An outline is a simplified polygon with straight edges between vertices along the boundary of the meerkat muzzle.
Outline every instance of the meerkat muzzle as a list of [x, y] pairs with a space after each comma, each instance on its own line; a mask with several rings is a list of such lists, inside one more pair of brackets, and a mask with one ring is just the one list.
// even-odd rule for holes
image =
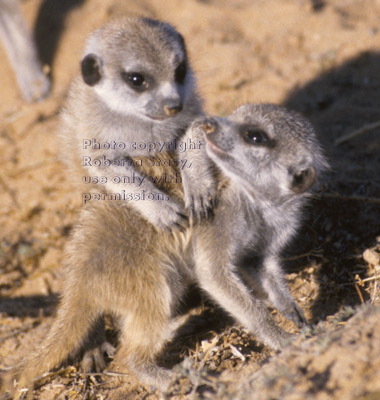
[[174, 106], [165, 105], [164, 107], [164, 111], [166, 115], [170, 117], [170, 116], [174, 116], [179, 113], [182, 109], [182, 105]]

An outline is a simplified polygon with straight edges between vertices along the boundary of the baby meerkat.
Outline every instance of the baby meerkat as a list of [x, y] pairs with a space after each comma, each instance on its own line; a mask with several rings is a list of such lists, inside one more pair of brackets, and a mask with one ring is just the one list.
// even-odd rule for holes
[[[121, 193], [141, 200], [129, 202], [135, 209], [157, 228], [169, 229], [185, 222], [183, 206], [165, 193], [146, 174], [146, 169], [153, 167], [169, 154], [175, 155], [176, 141], [181, 138], [194, 118], [202, 114], [202, 107], [196, 92], [195, 78], [189, 64], [184, 39], [171, 25], [147, 18], [127, 18], [113, 21], [92, 33], [87, 41], [81, 66], [81, 75], [74, 80], [62, 116], [61, 143], [63, 156], [76, 182], [86, 181], [82, 186], [85, 192], [95, 191], [112, 194], [116, 197], [124, 197]], [[155, 202], [142, 201], [146, 194], [154, 196]], [[86, 199], [92, 197], [88, 192]]]
[[203, 182], [198, 182], [195, 176], [184, 170], [183, 179], [186, 206], [198, 217], [205, 213], [204, 198], [209, 196], [207, 188], [212, 180], [210, 176], [210, 160], [220, 169], [227, 182], [227, 187], [220, 191], [219, 204], [212, 222], [198, 226], [194, 233], [193, 244], [196, 274], [199, 285], [221, 306], [265, 343], [276, 349], [280, 349], [290, 336], [274, 324], [262, 300], [266, 298], [285, 316], [300, 326], [306, 323], [303, 312], [289, 293], [281, 266], [280, 254], [284, 247], [294, 235], [302, 219], [302, 209], [308, 196], [308, 192], [319, 174], [325, 170], [328, 166], [312, 127], [302, 116], [278, 106], [267, 104], [258, 105], [248, 104], [239, 108], [228, 118], [209, 118], [196, 120], [186, 134], [193, 139], [205, 137], [207, 158], [200, 152], [192, 161], [197, 164], [197, 170], [203, 178]]
[[[157, 268], [173, 268], [173, 253], [178, 257], [189, 238], [184, 234], [170, 235], [156, 228], [171, 228], [185, 223], [182, 188], [176, 161], [175, 144], [195, 117], [203, 113], [196, 93], [195, 80], [188, 62], [184, 40], [180, 34], [169, 24], [145, 18], [128, 18], [109, 23], [92, 34], [87, 42], [81, 69], [82, 74], [73, 82], [62, 117], [61, 150], [74, 177], [80, 182], [85, 173], [94, 178], [101, 175], [107, 179], [103, 192], [121, 191], [123, 184], [115, 184], [115, 177], [133, 176], [140, 186], [124, 184], [131, 193], [146, 192], [147, 201], [118, 201], [115, 195], [112, 202], [87, 203], [73, 237], [67, 248], [67, 262], [68, 276], [57, 318], [42, 352], [35, 353], [18, 369], [22, 385], [28, 383], [40, 373], [57, 365], [80, 346], [86, 338], [88, 327], [97, 327], [94, 332], [101, 337], [101, 314], [105, 311], [121, 316], [122, 331], [126, 342], [134, 348], [134, 342], [147, 335], [145, 324], [134, 324], [134, 318], [123, 321], [128, 303], [132, 300], [132, 311], [135, 304], [128, 285], [137, 283], [137, 289], [150, 285]], [[153, 322], [151, 336], [145, 346], [136, 346], [136, 361], [128, 355], [124, 361], [145, 381], [161, 386], [167, 381], [166, 372], [149, 371], [149, 360], [153, 359], [167, 335], [166, 314], [161, 315], [160, 301], [158, 317], [152, 316]], [[102, 272], [98, 277], [105, 280], [105, 294], [92, 292], [96, 279], [89, 285], [89, 301], [95, 295], [106, 307], [93, 303], [93, 310], [82, 309], [78, 320], [76, 310], [81, 302], [81, 292], [87, 292], [87, 275], [92, 273], [88, 268], [93, 261], [102, 266]], [[119, 287], [113, 290], [111, 280], [117, 285], [119, 272], [125, 262], [137, 273], [124, 288], [124, 279], [128, 274], [121, 278]], [[141, 310], [134, 316], [149, 314], [156, 305], [148, 301], [136, 305]], [[117, 232], [109, 253], [103, 246], [107, 241], [107, 234]], [[156, 144], [156, 150], [151, 147], [131, 147], [132, 143]], [[99, 348], [95, 349], [95, 364], [102, 364]], [[164, 287], [164, 283], [160, 286], [163, 293], [174, 296], [174, 290]], [[160, 162], [145, 162], [147, 157], [157, 155]], [[114, 143], [123, 145], [106, 147], [97, 143]], [[174, 177], [179, 176], [179, 183], [175, 179], [161, 180], [161, 176]], [[103, 158], [110, 161], [100, 166], [95, 162]], [[178, 292], [186, 285], [181, 277]], [[150, 201], [149, 192], [155, 193], [154, 201]], [[137, 158], [145, 161], [139, 165], [133, 161]], [[162, 304], [170, 301], [163, 295]], [[65, 339], [56, 348], [61, 336]], [[164, 308], [168, 315], [174, 310]], [[125, 261], [126, 249], [131, 250]], [[138, 276], [141, 272], [142, 283], [141, 287]], [[95, 345], [102, 341], [102, 337], [96, 340]], [[161, 296], [152, 293], [149, 298]], [[89, 157], [95, 165], [91, 167]], [[103, 229], [106, 233], [103, 241]]]
[[[261, 298], [264, 293], [282, 313], [300, 325], [305, 323], [305, 318], [286, 288], [278, 254], [296, 230], [301, 218], [301, 210], [310, 188], [318, 175], [327, 165], [311, 126], [299, 115], [271, 105], [244, 105], [227, 118], [201, 118], [192, 124], [186, 136], [206, 141], [207, 156], [191, 155], [206, 182], [213, 167], [219, 168], [219, 204], [212, 219], [184, 230], [160, 231], [132, 208], [124, 207], [120, 201], [92, 202], [82, 209], [80, 220], [67, 247], [66, 274], [61, 302], [56, 319], [47, 337], [35, 353], [30, 355], [18, 371], [19, 387], [29, 384], [42, 373], [57, 366], [84, 343], [92, 327], [104, 313], [110, 313], [120, 320], [120, 344], [114, 362], [132, 372], [142, 383], [166, 390], [173, 375], [171, 371], [157, 365], [157, 359], [165, 343], [172, 338], [177, 324], [176, 311], [187, 286], [194, 282], [236, 319], [267, 344], [278, 350], [293, 337], [276, 325]], [[209, 182], [202, 186], [203, 193], [192, 194], [193, 176], [189, 179], [183, 174], [187, 204], [194, 209], [194, 214], [204, 214], [209, 194]], [[175, 195], [184, 196], [178, 191]]]
[[0, 0], [0, 36], [16, 75], [16, 79], [26, 101], [37, 101], [41, 100], [49, 94], [51, 86], [49, 79], [44, 73], [40, 62], [38, 56], [36, 45], [29, 30], [26, 25], [22, 15], [20, 5], [18, 0]]

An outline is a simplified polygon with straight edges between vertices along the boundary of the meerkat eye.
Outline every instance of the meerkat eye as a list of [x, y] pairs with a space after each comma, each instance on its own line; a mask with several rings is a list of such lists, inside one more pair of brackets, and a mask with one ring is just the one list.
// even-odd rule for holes
[[143, 91], [147, 89], [148, 87], [148, 83], [142, 74], [136, 72], [128, 73], [123, 71], [121, 74], [122, 79], [132, 88], [137, 91]]
[[178, 66], [175, 71], [175, 81], [180, 84], [183, 84], [187, 73], [187, 68], [185, 60], [178, 65]]
[[264, 144], [270, 141], [267, 135], [263, 130], [255, 128], [251, 128], [253, 129], [248, 129], [243, 133], [243, 137], [246, 142], [252, 144]]

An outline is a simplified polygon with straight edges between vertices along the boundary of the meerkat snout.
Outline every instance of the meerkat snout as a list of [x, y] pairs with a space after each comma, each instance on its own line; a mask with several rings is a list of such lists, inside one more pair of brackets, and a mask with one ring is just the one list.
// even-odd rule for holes
[[165, 114], [169, 117], [177, 115], [178, 113], [182, 111], [183, 106], [181, 101], [174, 101], [170, 102], [166, 102], [168, 103], [164, 105], [164, 110]]
[[202, 121], [200, 126], [205, 136], [206, 141], [208, 149], [213, 152], [219, 154], [219, 156], [226, 156], [227, 151], [232, 149], [231, 148], [232, 141], [224, 135], [223, 129], [220, 129], [218, 122], [214, 119], [207, 118]]
[[216, 123], [212, 120], [208, 119], [209, 120], [204, 121], [202, 125], [202, 129], [206, 135], [210, 134], [214, 132], [216, 132], [215, 131], [217, 127]]

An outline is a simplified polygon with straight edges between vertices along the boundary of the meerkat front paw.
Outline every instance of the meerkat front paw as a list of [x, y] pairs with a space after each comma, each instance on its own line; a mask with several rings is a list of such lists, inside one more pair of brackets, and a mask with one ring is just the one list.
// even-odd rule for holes
[[176, 229], [183, 230], [188, 227], [188, 217], [185, 212], [181, 206], [174, 202], [170, 202], [169, 204], [165, 204], [162, 208], [161, 215], [158, 216], [159, 220], [157, 225], [163, 229], [168, 230]]
[[283, 331], [283, 332], [279, 340], [279, 346], [278, 350], [281, 350], [290, 345], [294, 342], [297, 337], [297, 335], [289, 333], [290, 332]]
[[195, 219], [201, 221], [208, 218], [213, 215], [213, 211], [217, 205], [217, 191], [213, 181], [209, 179], [203, 179], [202, 181], [196, 182], [184, 180], [184, 190], [185, 208], [189, 211], [190, 218]]
[[[213, 211], [217, 205], [217, 187], [215, 175], [215, 164], [207, 157], [204, 147], [196, 151], [191, 152], [187, 156], [191, 162], [192, 168], [187, 170], [183, 170], [182, 175], [184, 191], [185, 206], [189, 213], [191, 218], [201, 221], [208, 218], [213, 215]], [[216, 122], [211, 118], [199, 118], [193, 122], [187, 136], [200, 140], [204, 139], [204, 135], [216, 129]]]
[[178, 229], [182, 230], [188, 228], [188, 218], [185, 211], [183, 207], [172, 199], [166, 200], [157, 200], [149, 204], [149, 207], [145, 207], [141, 209], [142, 213], [148, 221], [158, 228], [169, 231], [173, 229]]
[[305, 316], [303, 311], [299, 305], [294, 302], [292, 302], [285, 307], [284, 307], [280, 310], [283, 315], [288, 319], [292, 321], [299, 328], [301, 328], [308, 325], [308, 322]]
[[288, 332], [277, 326], [270, 324], [272, 329], [266, 329], [259, 334], [258, 335], [261, 340], [267, 345], [276, 351], [280, 351], [291, 344], [296, 339], [297, 335]]
[[290, 314], [289, 317], [289, 319], [293, 321], [299, 328], [309, 325], [309, 324], [305, 316], [303, 311], [299, 305], [295, 303], [293, 305], [293, 309]]
[[292, 299], [290, 295], [284, 295], [282, 292], [282, 295], [273, 299], [272, 300], [273, 305], [278, 309], [283, 316], [291, 321], [299, 328], [301, 328], [309, 324], [301, 307], [296, 303], [294, 299]]

